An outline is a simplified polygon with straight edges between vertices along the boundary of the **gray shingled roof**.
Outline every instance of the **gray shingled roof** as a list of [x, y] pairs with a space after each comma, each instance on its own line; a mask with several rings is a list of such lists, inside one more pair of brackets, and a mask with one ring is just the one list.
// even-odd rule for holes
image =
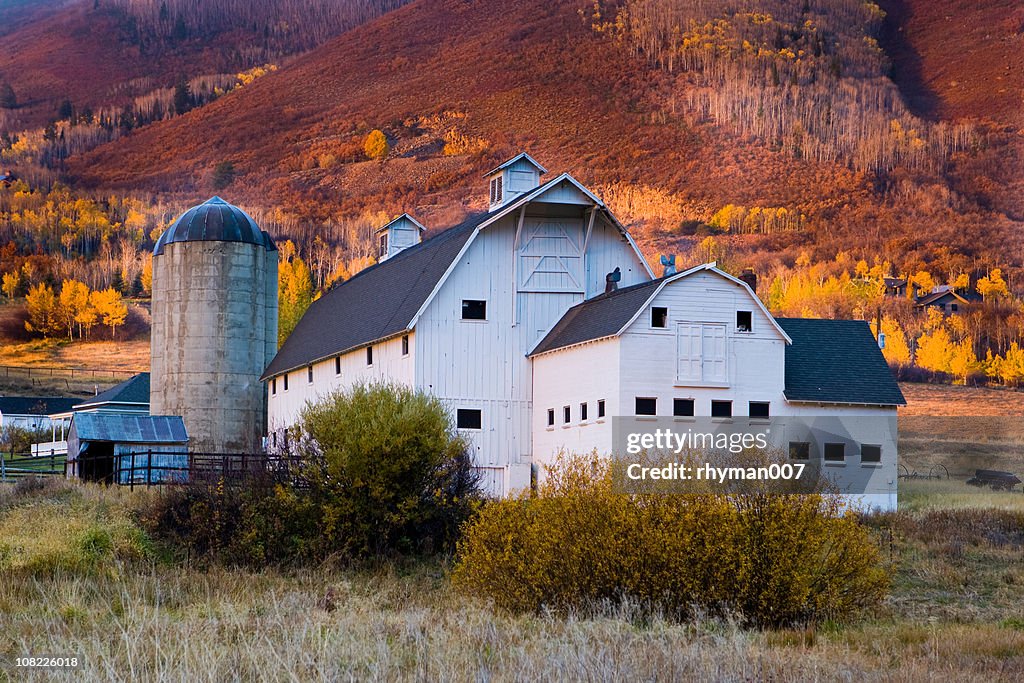
[[786, 318], [776, 318], [779, 323], [794, 342], [786, 348], [785, 371], [785, 395], [788, 400], [812, 402], [881, 405], [906, 405], [905, 400], [867, 323], [863, 321]]
[[80, 403], [81, 399], [60, 397], [0, 397], [0, 413], [11, 415], [50, 415], [69, 411], [74, 406]]
[[164, 443], [185, 444], [189, 439], [181, 416], [158, 416], [98, 413], [76, 413], [73, 419], [76, 434], [80, 442], [89, 441], [98, 441], [118, 443], [146, 443], [153, 444]]
[[531, 353], [531, 356], [572, 345], [615, 335], [637, 312], [651, 296], [664, 278], [654, 280], [627, 287], [586, 300], [570, 308]]
[[477, 226], [494, 215], [485, 213], [472, 216], [461, 224], [400, 252], [383, 262], [370, 267], [330, 290], [311, 305], [264, 372], [262, 380], [395, 335], [405, 330], [459, 253]]
[[131, 378], [109, 389], [81, 402], [76, 408], [81, 409], [94, 405], [115, 403], [124, 404], [148, 404], [150, 400], [150, 373], [139, 373]]

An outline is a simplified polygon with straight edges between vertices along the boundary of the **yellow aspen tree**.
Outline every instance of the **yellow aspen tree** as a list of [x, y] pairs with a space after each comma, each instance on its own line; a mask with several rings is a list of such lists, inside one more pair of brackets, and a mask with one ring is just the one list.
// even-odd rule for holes
[[45, 337], [64, 329], [58, 318], [58, 301], [51, 287], [43, 282], [30, 288], [26, 300], [28, 319], [25, 323], [26, 330], [40, 334]]
[[[889, 316], [885, 316], [882, 320], [881, 329], [885, 337], [885, 346], [882, 351], [887, 363], [894, 365], [909, 365], [912, 359], [910, 350], [905, 333], [897, 320]], [[872, 322], [871, 326], [873, 331], [877, 334], [876, 323]]]
[[971, 374], [979, 370], [981, 366], [974, 351], [972, 338], [968, 337], [958, 343], [952, 344], [950, 351], [949, 368], [950, 373], [955, 377], [957, 383], [966, 383], [966, 381]]
[[152, 258], [152, 253], [147, 253], [144, 259], [140, 277], [140, 280], [143, 291], [146, 296], [152, 296], [153, 265]]
[[375, 128], [367, 137], [364, 144], [364, 152], [369, 159], [378, 160], [385, 158], [389, 152], [389, 148], [386, 137], [381, 130]]
[[993, 268], [987, 277], [979, 278], [976, 288], [978, 292], [986, 302], [992, 298], [1009, 296], [1008, 286], [1002, 276], [1002, 272], [1000, 268]]
[[127, 307], [118, 292], [112, 288], [94, 292], [90, 295], [90, 301], [95, 309], [102, 324], [110, 326], [112, 338], [116, 336], [116, 328], [124, 323], [127, 318]]
[[947, 373], [951, 372], [950, 365], [953, 352], [953, 345], [947, 331], [941, 327], [929, 333], [924, 333], [918, 338], [917, 345], [916, 360], [919, 367], [928, 370]]
[[59, 297], [59, 313], [62, 324], [66, 328], [69, 340], [74, 338], [74, 328], [78, 314], [89, 306], [90, 293], [87, 284], [74, 280], [67, 280], [62, 285]]
[[4, 273], [2, 280], [2, 291], [9, 299], [13, 299], [20, 284], [20, 274], [15, 272]]

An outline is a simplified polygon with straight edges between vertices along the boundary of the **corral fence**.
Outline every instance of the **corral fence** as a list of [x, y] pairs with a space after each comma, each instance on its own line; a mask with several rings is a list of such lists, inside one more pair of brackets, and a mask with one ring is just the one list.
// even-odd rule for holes
[[66, 456], [62, 454], [53, 454], [40, 456], [7, 454], [0, 452], [0, 482], [15, 482], [28, 476], [66, 476]]
[[247, 479], [264, 478], [301, 485], [303, 468], [309, 461], [291, 454], [190, 452], [147, 449], [80, 459], [77, 466], [80, 478], [114, 485], [127, 486], [132, 489], [138, 486], [171, 486], [199, 482], [223, 482], [228, 485], [240, 483]]
[[0, 377], [7, 378], [48, 378], [86, 380], [122, 380], [130, 378], [144, 371], [105, 369], [70, 368], [54, 366], [20, 366], [0, 365]]

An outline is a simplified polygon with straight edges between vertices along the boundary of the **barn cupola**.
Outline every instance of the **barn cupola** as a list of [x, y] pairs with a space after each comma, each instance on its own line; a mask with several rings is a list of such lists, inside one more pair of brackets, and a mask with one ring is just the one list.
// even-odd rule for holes
[[526, 153], [521, 153], [498, 166], [484, 175], [489, 185], [489, 207], [491, 211], [501, 207], [510, 201], [540, 186], [540, 176], [546, 173], [546, 169]]
[[422, 240], [422, 233], [427, 229], [407, 213], [403, 214], [375, 231], [378, 243], [378, 262], [382, 262], [409, 247], [419, 244]]

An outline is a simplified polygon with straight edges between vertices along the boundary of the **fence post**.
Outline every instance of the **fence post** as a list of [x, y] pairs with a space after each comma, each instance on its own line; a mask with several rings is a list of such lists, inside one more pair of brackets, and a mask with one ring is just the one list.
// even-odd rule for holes
[[7, 482], [6, 471], [6, 461], [4, 455], [2, 451], [0, 451], [0, 482]]
[[133, 449], [131, 452], [131, 467], [129, 475], [129, 480], [130, 490], [133, 491], [134, 489], [134, 482], [135, 476], [136, 462], [135, 458], [136, 454]]
[[147, 450], [147, 489], [151, 486], [152, 464], [152, 447]]

